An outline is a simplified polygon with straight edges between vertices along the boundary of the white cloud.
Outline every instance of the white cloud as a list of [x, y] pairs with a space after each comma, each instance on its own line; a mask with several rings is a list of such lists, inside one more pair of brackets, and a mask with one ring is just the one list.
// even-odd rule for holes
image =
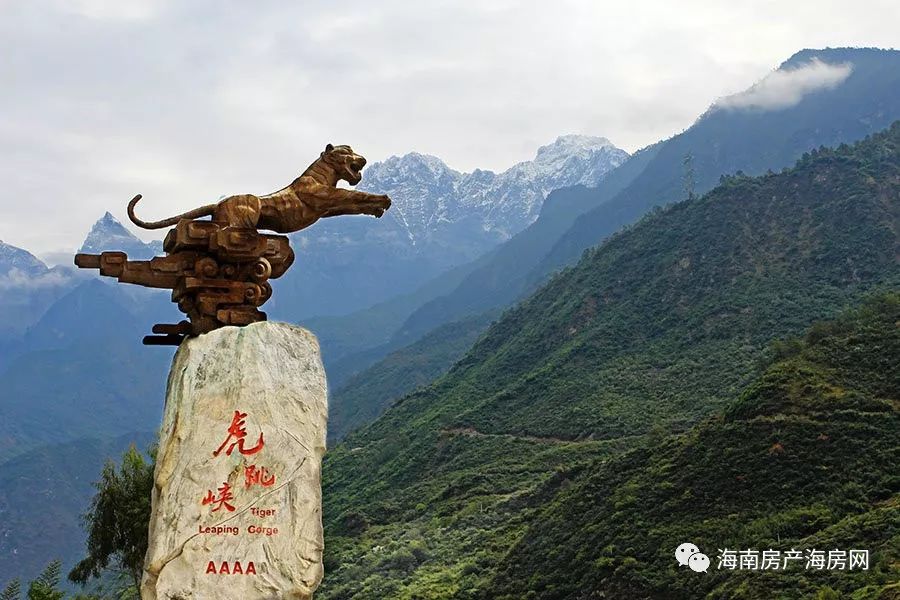
[[716, 107], [730, 109], [746, 109], [775, 110], [788, 108], [796, 105], [808, 94], [822, 90], [833, 89], [845, 81], [852, 71], [851, 63], [832, 64], [826, 63], [814, 57], [810, 62], [788, 69], [781, 69], [773, 72], [746, 91], [723, 98], [716, 102]]
[[30, 290], [43, 289], [67, 285], [71, 280], [71, 276], [63, 270], [52, 270], [40, 275], [35, 276], [31, 276], [14, 267], [6, 275], [0, 275], [0, 290]]
[[73, 263], [73, 258], [77, 250], [75, 249], [60, 249], [44, 252], [37, 257], [49, 267], [60, 266], [71, 267]]
[[62, 6], [81, 16], [98, 20], [111, 20], [134, 21], [149, 19], [156, 15], [163, 4], [163, 0], [66, 0]]

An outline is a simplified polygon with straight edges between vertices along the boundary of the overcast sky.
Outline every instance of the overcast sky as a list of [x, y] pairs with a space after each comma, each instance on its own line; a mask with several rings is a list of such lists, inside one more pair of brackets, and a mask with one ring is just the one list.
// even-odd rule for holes
[[629, 152], [683, 130], [717, 98], [744, 90], [804, 46], [900, 46], [900, 3], [895, 0], [734, 1], [498, 1], [364, 0], [231, 2], [223, 0], [0, 0], [0, 239], [39, 254], [77, 248], [91, 224], [107, 210], [124, 221], [124, 206], [135, 193], [144, 193], [144, 218], [156, 219], [238, 192], [267, 193], [285, 185], [303, 170], [328, 142], [349, 144], [372, 161], [413, 150], [436, 155], [458, 170], [502, 169], [532, 157], [537, 147], [566, 132], [602, 135]]

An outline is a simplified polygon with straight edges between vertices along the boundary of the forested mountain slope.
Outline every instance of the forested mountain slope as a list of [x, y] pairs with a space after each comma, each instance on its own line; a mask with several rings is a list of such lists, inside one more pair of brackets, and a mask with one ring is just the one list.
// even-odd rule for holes
[[[609, 461], [556, 477], [560, 493], [541, 510], [490, 586], [492, 599], [601, 597], [691, 599], [704, 597], [754, 599], [813, 597], [826, 587], [844, 597], [883, 598], [889, 584], [900, 580], [900, 479], [896, 470], [900, 457], [900, 294], [894, 293], [870, 299], [864, 306], [832, 322], [817, 324], [802, 338], [774, 346], [777, 359], [724, 413], [685, 432]], [[869, 549], [869, 570], [805, 570], [805, 560], [791, 565], [789, 570], [757, 572], [717, 570], [716, 550], [725, 548], [766, 550]], [[673, 551], [683, 542], [692, 541], [711, 556], [713, 566], [704, 577], [676, 565]]]
[[535, 515], [535, 497], [555, 472], [615, 455], [669, 431], [682, 431], [723, 409], [759, 375], [765, 347], [774, 339], [800, 333], [815, 320], [830, 318], [874, 289], [895, 287], [900, 281], [897, 232], [900, 219], [900, 123], [854, 146], [813, 152], [783, 174], [727, 178], [711, 193], [655, 213], [590, 252], [523, 303], [506, 313], [450, 372], [430, 386], [408, 396], [329, 454], [324, 470], [329, 576], [320, 594], [327, 598], [418, 597], [442, 593], [471, 598], [488, 590], [502, 556], [519, 541]]
[[444, 373], [447, 369], [467, 352], [496, 315], [490, 312], [439, 327], [411, 345], [394, 352], [352, 378], [342, 387], [333, 392], [329, 400], [328, 442], [338, 441], [351, 431], [374, 420], [396, 400], [420, 386], [425, 386]]

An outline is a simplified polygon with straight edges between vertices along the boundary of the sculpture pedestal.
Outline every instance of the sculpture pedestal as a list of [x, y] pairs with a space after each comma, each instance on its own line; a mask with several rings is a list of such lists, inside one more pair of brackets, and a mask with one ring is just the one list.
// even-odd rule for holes
[[323, 577], [320, 464], [325, 450], [327, 411], [326, 382], [316, 337], [304, 329], [280, 323], [262, 322], [240, 328], [225, 327], [183, 342], [176, 353], [169, 377], [165, 411], [156, 465], [148, 548], [141, 591], [142, 600], [309, 599]]

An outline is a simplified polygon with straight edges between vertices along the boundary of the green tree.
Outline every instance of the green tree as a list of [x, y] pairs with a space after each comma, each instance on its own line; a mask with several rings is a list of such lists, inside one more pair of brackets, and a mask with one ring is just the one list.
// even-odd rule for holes
[[61, 571], [61, 563], [58, 559], [49, 564], [38, 578], [30, 583], [27, 595], [28, 600], [62, 600], [65, 594], [57, 589], [59, 582]]
[[9, 583], [0, 595], [0, 600], [20, 600], [21, 588], [20, 582], [18, 579], [14, 579]]
[[824, 587], [817, 592], [816, 596], [816, 600], [839, 600], [840, 596], [837, 592], [830, 587]]
[[694, 166], [694, 158], [693, 153], [689, 152], [683, 156], [682, 164], [683, 168], [682, 179], [682, 186], [684, 199], [689, 200], [695, 198], [696, 178], [696, 172]]
[[103, 470], [100, 481], [94, 484], [98, 490], [84, 519], [88, 533], [87, 556], [76, 565], [68, 576], [71, 581], [83, 585], [92, 578], [98, 577], [113, 564], [113, 568], [127, 575], [135, 589], [139, 588], [143, 562], [148, 542], [148, 527], [155, 456], [155, 449], [150, 450], [150, 462], [132, 445], [122, 458], [122, 464], [118, 469], [113, 461], [108, 461]]

